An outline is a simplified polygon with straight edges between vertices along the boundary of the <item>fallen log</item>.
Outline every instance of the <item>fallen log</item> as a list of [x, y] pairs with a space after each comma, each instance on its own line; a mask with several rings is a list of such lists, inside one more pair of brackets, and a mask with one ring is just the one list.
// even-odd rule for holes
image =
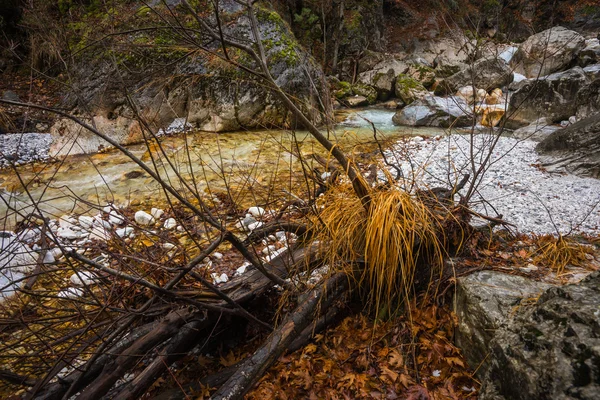
[[271, 366], [288, 347], [297, 336], [312, 323], [319, 308], [326, 309], [348, 289], [348, 279], [345, 274], [340, 273], [333, 276], [308, 293], [304, 302], [298, 306], [296, 310], [287, 316], [281, 325], [267, 339], [264, 343], [252, 356], [245, 360], [231, 377], [219, 389], [211, 398], [215, 400], [236, 399], [241, 399], [261, 377], [266, 370]]

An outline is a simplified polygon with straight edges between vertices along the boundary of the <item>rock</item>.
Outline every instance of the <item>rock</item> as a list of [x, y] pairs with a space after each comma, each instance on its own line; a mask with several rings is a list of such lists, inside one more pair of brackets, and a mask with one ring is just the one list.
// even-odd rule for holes
[[470, 107], [463, 99], [455, 97], [444, 98], [428, 95], [397, 112], [393, 117], [393, 122], [398, 125], [417, 126], [427, 126], [448, 127], [451, 125], [455, 127], [461, 127], [470, 126], [473, 121], [469, 113]]
[[[83, 95], [78, 97], [71, 95], [65, 96], [64, 102], [69, 110], [76, 113], [87, 107], [93, 116], [93, 125], [114, 140], [122, 144], [131, 144], [143, 140], [142, 128], [128, 104], [121, 82], [126, 82], [140, 115], [154, 133], [184, 118], [196, 129], [217, 132], [273, 126], [295, 126], [298, 122], [274, 93], [250, 75], [240, 70], [235, 85], [231, 83], [233, 68], [222, 68], [221, 64], [197, 55], [186, 56], [177, 48], [184, 45], [185, 40], [174, 39], [168, 50], [160, 50], [154, 46], [146, 46], [141, 57], [130, 57], [131, 52], [139, 48], [139, 42], [150, 43], [164, 39], [159, 32], [135, 33], [135, 22], [133, 34], [122, 36], [118, 46], [112, 46], [116, 57], [122, 61], [122, 68], [115, 69], [109, 57], [92, 57], [78, 53], [73, 59], [71, 82]], [[257, 8], [258, 29], [265, 44], [265, 53], [271, 74], [281, 88], [287, 93], [293, 93], [298, 105], [311, 121], [318, 125], [329, 111], [327, 103], [318, 101], [330, 97], [323, 72], [319, 65], [297, 41], [287, 22], [271, 6]], [[71, 153], [93, 152], [111, 145], [66, 119], [60, 119], [50, 129], [54, 141], [51, 148], [51, 155], [63, 155], [70, 149]], [[224, 35], [230, 35], [245, 43], [251, 41], [252, 32], [248, 27], [247, 15], [238, 11], [230, 13], [221, 1]], [[237, 61], [250, 68], [255, 68], [249, 57], [242, 57]], [[149, 59], [161, 60], [170, 66], [167, 70], [155, 63], [145, 63]], [[161, 3], [153, 8], [159, 13], [170, 14]], [[88, 51], [104, 54], [106, 47], [92, 47]], [[79, 132], [78, 146], [71, 146]], [[76, 32], [67, 30], [65, 34], [70, 35]]]
[[79, 271], [70, 276], [70, 282], [76, 286], [86, 286], [94, 284], [99, 280], [98, 276], [88, 271]]
[[395, 84], [395, 91], [396, 97], [400, 98], [407, 106], [412, 103], [416, 100], [421, 99], [426, 96], [428, 92], [422, 84], [413, 78], [405, 74], [401, 74], [396, 77]]
[[223, 273], [219, 275], [218, 273], [212, 273], [211, 276], [213, 280], [213, 283], [216, 284], [224, 283], [228, 282], [229, 278], [228, 278], [227, 274]]
[[505, 107], [489, 107], [483, 109], [482, 117], [481, 121], [481, 125], [487, 127], [496, 127], [501, 121], [505, 114]]
[[57, 234], [58, 237], [69, 240], [74, 240], [78, 239], [82, 236], [81, 233], [73, 231], [71, 228], [59, 228], [56, 234]]
[[377, 63], [369, 70], [359, 74], [358, 81], [363, 84], [372, 86], [376, 87], [375, 77], [379, 76], [382, 74], [388, 74], [391, 69], [393, 72], [394, 76], [404, 73], [409, 69], [409, 65], [406, 61], [397, 59], [398, 58], [386, 58], [381, 61]]
[[145, 226], [152, 224], [154, 221], [154, 217], [146, 212], [142, 210], [138, 210], [135, 214], [134, 218], [136, 223], [140, 225]]
[[520, 306], [515, 316], [504, 329], [499, 330], [490, 344], [488, 361], [486, 366], [480, 398], [492, 398], [521, 400], [530, 399], [581, 399], [588, 400], [597, 399], [600, 392], [600, 338], [598, 334], [600, 327], [600, 275], [597, 271], [579, 283], [550, 288], [533, 304]]
[[507, 64], [510, 64], [511, 61], [518, 50], [518, 47], [512, 46], [510, 46], [507, 48], [498, 55], [498, 58], [502, 60]]
[[559, 169], [563, 169], [571, 173], [598, 178], [600, 178], [600, 113], [582, 120], [566, 128], [555, 131], [537, 145], [536, 150], [542, 155], [541, 160], [544, 167], [554, 170]]
[[82, 289], [76, 288], [67, 288], [67, 289], [60, 291], [57, 295], [58, 298], [69, 299], [75, 299], [81, 297], [83, 297], [84, 293]]
[[177, 224], [177, 220], [176, 222], [175, 218], [168, 218], [164, 223], [163, 227], [167, 230], [171, 230], [175, 228], [176, 228]]
[[164, 214], [164, 210], [156, 208], [152, 208], [150, 213], [153, 218], [157, 220], [158, 219]]
[[428, 90], [432, 88], [436, 80], [436, 74], [434, 69], [427, 65], [421, 64], [411, 64], [405, 74], [418, 82], [424, 86]]
[[250, 265], [252, 265], [248, 262], [245, 262], [245, 263], [236, 269], [235, 276], [239, 276], [245, 273]]
[[255, 206], [256, 207], [251, 207], [248, 209], [248, 213], [252, 215], [253, 217], [257, 218], [261, 218], [265, 216], [265, 211], [263, 208]]
[[457, 285], [455, 301], [455, 310], [458, 320], [456, 331], [456, 343], [462, 350], [468, 364], [474, 369], [482, 365], [483, 370], [479, 369], [479, 376], [483, 376], [487, 365], [482, 363], [490, 360], [488, 355], [490, 343], [498, 331], [507, 325], [510, 313], [519, 306], [522, 300], [535, 297], [543, 292], [549, 285], [518, 276], [505, 274], [493, 271], [481, 271], [459, 279]]
[[56, 261], [53, 252], [48, 250], [48, 251], [45, 252], [44, 257], [42, 261], [42, 263], [46, 265], [50, 264], [54, 264]]
[[545, 118], [541, 118], [526, 127], [519, 128], [510, 135], [518, 139], [523, 139], [535, 141], [541, 141], [547, 137], [552, 133], [560, 129], [559, 127], [552, 125], [550, 121]]
[[591, 84], [582, 88], [577, 94], [576, 100], [577, 110], [576, 115], [577, 119], [584, 119], [600, 112], [600, 78], [596, 78]]
[[122, 238], [124, 237], [128, 237], [132, 232], [133, 234], [134, 229], [133, 227], [127, 226], [128, 227], [117, 229], [115, 232], [117, 235], [118, 236]]
[[372, 86], [359, 83], [352, 86], [352, 92], [357, 96], [361, 96], [365, 98], [369, 104], [373, 104], [377, 101], [378, 94], [377, 90]]
[[109, 230], [112, 228], [112, 224], [108, 221], [105, 220], [101, 218], [102, 217], [98, 215], [94, 217], [93, 216], [94, 224], [95, 226], [102, 227], [105, 229]]
[[177, 246], [171, 243], [164, 243], [160, 246], [164, 249], [167, 250], [171, 250], [175, 248]]
[[513, 81], [514, 75], [510, 67], [503, 61], [497, 58], [487, 58], [478, 60], [460, 71], [440, 81], [435, 90], [435, 95], [446, 95], [456, 92], [460, 87], [469, 86], [474, 86], [489, 91], [506, 86]]
[[594, 64], [596, 65], [591, 65], [584, 68], [583, 69], [584, 72], [590, 81], [593, 81], [600, 78], [600, 64]]
[[212, 258], [214, 258], [216, 260], [221, 260], [223, 258], [223, 254], [219, 252], [215, 252], [212, 254]]
[[0, 270], [2, 272], [11, 270], [16, 272], [29, 273], [36, 267], [38, 255], [29, 246], [20, 242], [12, 232], [1, 232], [4, 234], [0, 238]]
[[2, 99], [5, 100], [16, 102], [21, 102], [21, 100], [20, 98], [14, 91], [10, 90], [4, 90], [2, 93]]
[[549, 75], [537, 80], [528, 80], [520, 82], [518, 88], [511, 96], [508, 109], [509, 121], [512, 126], [518, 127], [525, 126], [542, 117], [547, 117], [552, 123], [567, 119], [576, 113], [581, 96], [578, 92], [587, 86], [589, 82], [583, 70], [579, 66], [569, 70]]
[[92, 239], [97, 240], [102, 242], [106, 242], [110, 240], [111, 239], [111, 235], [110, 231], [105, 228], [101, 226], [94, 225], [90, 233], [89, 237], [90, 241]]
[[487, 93], [485, 90], [481, 89], [473, 88], [473, 86], [466, 86], [458, 89], [455, 95], [462, 98], [470, 104], [480, 104], [486, 99]]
[[125, 219], [115, 210], [111, 210], [109, 213], [109, 220], [112, 224], [116, 225], [120, 225], [124, 223], [125, 221]]
[[495, 88], [491, 93], [486, 95], [485, 100], [485, 104], [492, 105], [496, 105], [502, 103], [504, 100], [504, 98], [502, 90], [498, 88]]
[[365, 97], [356, 95], [357, 96], [350, 97], [345, 99], [345, 100], [349, 107], [356, 107], [367, 106], [369, 103], [367, 99]]
[[378, 100], [383, 101], [387, 101], [391, 97], [394, 92], [395, 80], [395, 74], [393, 69], [389, 69], [387, 73], [378, 73], [374, 75], [373, 80], [373, 86], [377, 91], [377, 96]]
[[78, 219], [79, 225], [84, 228], [87, 229], [91, 228], [94, 223], [94, 221], [93, 217], [85, 216], [79, 216]]
[[262, 252], [264, 255], [268, 255], [274, 253], [277, 249], [275, 245], [270, 245], [266, 247], [262, 250]]
[[557, 26], [529, 37], [526, 41], [521, 44], [511, 63], [515, 70], [529, 78], [535, 78], [551, 74], [566, 69], [576, 57], [579, 52], [585, 47], [585, 41], [584, 37], [577, 33], [560, 26]]

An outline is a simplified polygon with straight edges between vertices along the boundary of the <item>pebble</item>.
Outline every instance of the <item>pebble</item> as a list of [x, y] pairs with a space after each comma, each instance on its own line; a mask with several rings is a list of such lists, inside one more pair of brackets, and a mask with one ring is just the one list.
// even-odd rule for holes
[[94, 219], [93, 217], [85, 216], [79, 216], [78, 219], [79, 225], [87, 229], [91, 228], [94, 223]]
[[125, 221], [123, 217], [117, 212], [115, 210], [111, 210], [109, 214], [109, 220], [112, 224], [116, 225], [120, 225], [124, 223]]
[[46, 254], [45, 252], [44, 256], [42, 263], [46, 265], [50, 264], [54, 264], [56, 261], [55, 257], [52, 251], [46, 251]]
[[149, 225], [154, 222], [154, 217], [146, 212], [141, 210], [136, 212], [134, 218], [137, 224], [144, 226], [145, 226]]
[[129, 226], [122, 228], [116, 230], [115, 233], [121, 238], [129, 236], [130, 234], [134, 232], [134, 228]]
[[75, 240], [81, 237], [80, 233], [74, 231], [70, 228], [59, 228], [56, 234], [57, 234], [58, 237], [69, 240]]
[[156, 208], [152, 208], [150, 213], [151, 215], [154, 219], [158, 219], [164, 214], [164, 210]]
[[70, 276], [70, 282], [76, 286], [85, 286], [94, 284], [98, 280], [98, 276], [88, 271], [79, 271]]
[[261, 227], [264, 224], [261, 222], [257, 221], [247, 226], [247, 229], [250, 231], [252, 231]]
[[176, 247], [177, 246], [171, 243], [165, 243], [161, 245], [162, 248], [166, 250], [170, 250]]
[[214, 252], [212, 255], [213, 258], [217, 260], [221, 260], [223, 258], [223, 254], [219, 252]]
[[235, 275], [233, 276], [239, 276], [245, 273], [250, 265], [252, 265], [248, 262], [246, 262], [236, 269]]
[[83, 290], [76, 288], [68, 288], [66, 289], [61, 291], [56, 295], [60, 298], [69, 299], [74, 299], [80, 297], [82, 297], [84, 294]]
[[171, 230], [177, 227], [177, 221], [174, 219], [176, 218], [168, 218], [164, 223], [163, 227], [167, 230]]
[[218, 273], [212, 273], [211, 276], [213, 280], [213, 283], [216, 284], [225, 283], [229, 281], [229, 280], [228, 276], [224, 273], [223, 272], [220, 276]]
[[264, 255], [268, 255], [273, 253], [277, 250], [276, 246], [272, 245], [270, 245], [266, 247], [262, 250], [262, 252]]
[[253, 207], [251, 207], [248, 209], [248, 213], [252, 215], [253, 217], [258, 218], [263, 217], [265, 214], [265, 209], [257, 206]]

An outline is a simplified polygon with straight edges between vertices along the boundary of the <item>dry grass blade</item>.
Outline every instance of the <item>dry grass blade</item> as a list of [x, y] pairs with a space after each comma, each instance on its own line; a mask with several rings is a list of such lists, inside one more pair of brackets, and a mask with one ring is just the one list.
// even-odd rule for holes
[[578, 267], [582, 267], [587, 261], [586, 254], [592, 253], [591, 249], [577, 243], [572, 240], [561, 235], [557, 237], [550, 235], [544, 235], [536, 239], [537, 245], [537, 249], [531, 256], [536, 264], [544, 265], [556, 270], [557, 275], [561, 275], [564, 271], [567, 265]]
[[[396, 313], [403, 304], [409, 305], [414, 292], [415, 277], [417, 273], [424, 272], [431, 277], [429, 268], [438, 268], [441, 264], [443, 250], [437, 235], [436, 220], [425, 206], [405, 192], [396, 188], [375, 189], [370, 193], [371, 199], [368, 214], [358, 199], [351, 195], [351, 186], [343, 185], [330, 191], [324, 198], [320, 221], [324, 226], [320, 240], [327, 244], [326, 257], [331, 265], [342, 265], [346, 272], [359, 283], [368, 307], [374, 311], [377, 318], [384, 319]], [[356, 268], [357, 263], [364, 264], [364, 268]]]

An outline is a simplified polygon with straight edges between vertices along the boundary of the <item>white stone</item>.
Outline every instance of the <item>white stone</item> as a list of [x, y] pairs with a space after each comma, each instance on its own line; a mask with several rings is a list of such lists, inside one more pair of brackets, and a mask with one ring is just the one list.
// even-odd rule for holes
[[184, 226], [178, 225], [176, 228], [177, 231], [179, 232], [183, 232], [186, 230], [182, 227]]
[[107, 230], [103, 227], [97, 226], [93, 226], [91, 233], [90, 231], [89, 239], [93, 239], [98, 240], [104, 242], [110, 240], [111, 236], [110, 231]]
[[110, 229], [112, 228], [112, 224], [108, 221], [105, 220], [100, 217], [102, 216], [96, 216], [92, 218], [94, 219], [94, 225], [103, 227], [106, 229]]
[[50, 250], [50, 251], [53, 255], [56, 258], [54, 259], [59, 259], [63, 257], [63, 253], [61, 249], [58, 247], [56, 247]]
[[261, 222], [255, 222], [248, 225], [247, 228], [250, 231], [252, 231], [261, 227], [264, 224]]
[[241, 266], [236, 269], [235, 276], [239, 276], [245, 273], [247, 269], [250, 265], [251, 264], [246, 262]]
[[146, 212], [141, 210], [136, 212], [134, 218], [137, 224], [144, 226], [149, 225], [154, 222], [154, 217]]
[[134, 229], [133, 227], [127, 226], [128, 227], [121, 228], [116, 230], [115, 233], [121, 238], [129, 236], [132, 232], [133, 234]]
[[257, 218], [261, 217], [265, 215], [265, 210], [262, 208], [257, 206], [255, 207], [251, 207], [248, 209], [248, 213], [252, 215], [253, 217]]
[[279, 231], [275, 233], [276, 240], [281, 242], [285, 242], [287, 240], [287, 236], [285, 231]]
[[517, 83], [522, 81], [527, 80], [527, 77], [521, 74], [515, 72], [514, 74], [513, 83]]
[[[37, 263], [37, 259], [38, 255], [28, 246], [18, 241], [16, 237], [13, 234], [0, 236], [0, 271], [4, 272], [9, 269], [18, 272], [27, 273], [32, 271], [35, 267]], [[0, 274], [0, 278], [2, 278], [2, 274]]]
[[125, 221], [123, 217], [116, 211], [115, 210], [111, 210], [109, 214], [109, 220], [112, 224], [116, 225], [120, 225], [124, 223]]
[[177, 221], [174, 219], [176, 218], [168, 218], [164, 223], [163, 227], [167, 230], [171, 230], [177, 227]]
[[156, 208], [153, 208], [152, 207], [150, 215], [151, 214], [153, 218], [158, 219], [164, 214], [164, 210]]
[[59, 228], [57, 232], [57, 236], [64, 239], [71, 240], [75, 240], [81, 237], [80, 233], [76, 232], [70, 228]]
[[268, 255], [273, 253], [277, 250], [276, 246], [272, 245], [270, 245], [266, 247], [262, 250], [262, 252], [264, 255]]
[[212, 254], [212, 257], [217, 260], [221, 260], [223, 258], [223, 254], [219, 252], [216, 252]]
[[98, 280], [98, 276], [97, 276], [91, 272], [87, 271], [79, 271], [70, 276], [70, 282], [76, 286], [85, 286], [94, 284]]
[[63, 215], [59, 220], [59, 226], [64, 229], [70, 228], [74, 227], [72, 226], [77, 223], [76, 219], [68, 215]]
[[217, 273], [212, 273], [211, 275], [214, 284], [218, 284], [228, 282], [229, 279], [227, 275], [224, 273], [220, 275]]
[[66, 289], [61, 291], [56, 295], [60, 298], [69, 299], [74, 299], [80, 297], [82, 297], [84, 294], [83, 290], [76, 288], [68, 288]]
[[42, 262], [47, 265], [48, 264], [53, 264], [57, 261], [56, 260], [52, 251], [46, 251]]
[[577, 117], [575, 116], [570, 116], [568, 120], [571, 125], [576, 123], [577, 121]]
[[80, 226], [86, 229], [87, 229], [91, 228], [94, 222], [94, 218], [89, 216], [83, 216], [83, 215], [78, 217], [78, 221]]
[[176, 247], [177, 246], [171, 243], [164, 243], [163, 245], [162, 243], [162, 248], [168, 250], [170, 250]]

